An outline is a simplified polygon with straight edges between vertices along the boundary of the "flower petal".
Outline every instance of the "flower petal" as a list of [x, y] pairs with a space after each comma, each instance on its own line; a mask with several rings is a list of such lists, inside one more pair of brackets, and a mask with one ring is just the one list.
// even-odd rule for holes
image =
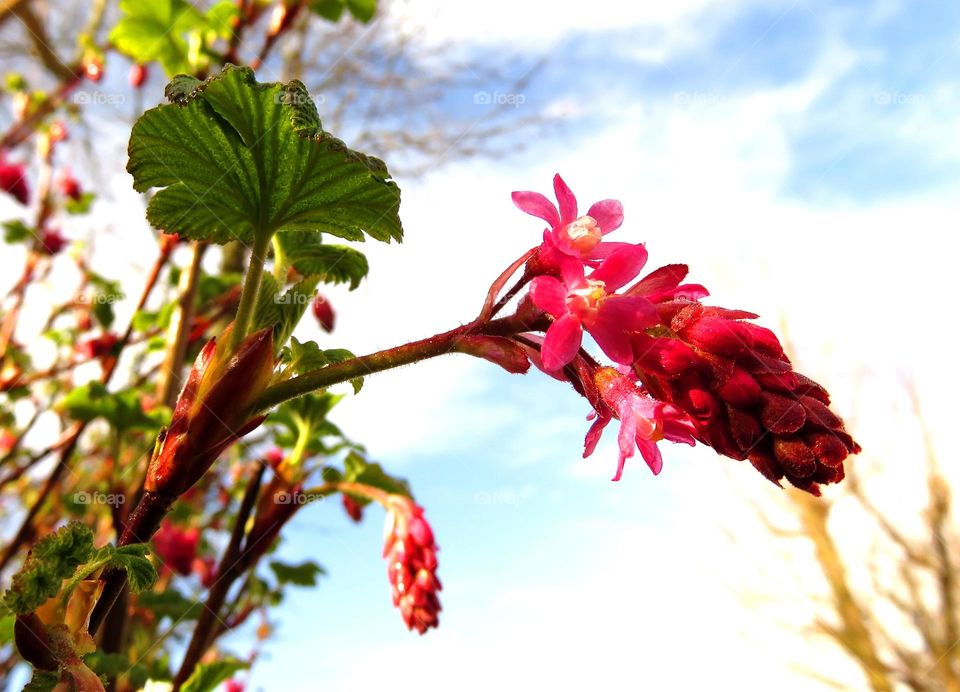
[[686, 276], [689, 270], [686, 264], [671, 264], [657, 268], [639, 281], [626, 292], [631, 295], [645, 296], [675, 289]]
[[578, 320], [569, 315], [565, 315], [553, 322], [547, 331], [541, 352], [541, 358], [544, 368], [549, 371], [560, 369], [572, 361], [579, 349], [582, 341], [582, 328]]
[[585, 444], [583, 458], [586, 458], [592, 455], [601, 437], [603, 431], [611, 419], [609, 416], [598, 416], [588, 431], [585, 438]]
[[560, 269], [561, 279], [568, 289], [574, 289], [585, 285], [585, 280], [584, 269], [581, 261], [570, 257], [565, 257], [561, 263]]
[[573, 193], [560, 176], [558, 173], [554, 178], [554, 189], [559, 204], [561, 224], [565, 225], [576, 219], [578, 215], [577, 201]]
[[518, 208], [526, 213], [542, 219], [548, 223], [552, 228], [559, 224], [560, 219], [555, 205], [540, 193], [528, 191], [515, 191], [511, 196], [514, 203]]
[[601, 303], [596, 318], [588, 330], [605, 354], [615, 362], [624, 365], [630, 365], [634, 359], [629, 333], [640, 331], [657, 323], [659, 319], [655, 308], [646, 299], [626, 296], [612, 296]]
[[566, 306], [567, 288], [556, 278], [549, 276], [539, 276], [532, 280], [529, 293], [531, 299], [536, 306], [555, 317], [559, 318], [567, 312]]
[[596, 203], [591, 206], [587, 214], [595, 219], [604, 235], [619, 228], [622, 224], [624, 217], [622, 204], [619, 200], [607, 199]]
[[606, 284], [607, 290], [612, 293], [635, 278], [642, 269], [647, 260], [647, 252], [643, 244], [637, 244], [618, 249], [605, 259], [590, 276], [590, 280], [602, 281]]
[[654, 475], [658, 475], [661, 472], [663, 465], [661, 453], [656, 443], [648, 440], [638, 439], [637, 444], [642, 456]]

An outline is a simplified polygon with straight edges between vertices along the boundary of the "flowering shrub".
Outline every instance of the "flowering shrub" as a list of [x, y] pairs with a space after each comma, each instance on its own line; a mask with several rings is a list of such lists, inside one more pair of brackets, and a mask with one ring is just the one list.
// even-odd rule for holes
[[[122, 16], [110, 35], [113, 46], [133, 60], [130, 87], [149, 90], [148, 63], [174, 75], [164, 91], [168, 102], [145, 111], [131, 129], [126, 169], [136, 190], [147, 195], [146, 218], [157, 231], [156, 260], [129, 326], [117, 330], [111, 305], [119, 286], [92, 271], [74, 250], [85, 299], [59, 307], [47, 335], [57, 345], [57, 363], [40, 370], [14, 335], [28, 288], [72, 242], [51, 225], [59, 212], [86, 214], [93, 199], [73, 173], [57, 164], [57, 146], [68, 134], [53, 105], [19, 83], [10, 87], [27, 101], [0, 158], [0, 189], [21, 206], [36, 205], [35, 218], [6, 222], [6, 241], [25, 246], [26, 266], [3, 316], [1, 487], [25, 492], [15, 531], [1, 557], [11, 581], [3, 599], [4, 625], [22, 659], [34, 666], [33, 689], [135, 689], [154, 679], [184, 690], [210, 690], [250, 663], [214, 654], [216, 639], [278, 601], [289, 586], [312, 586], [323, 570], [313, 562], [295, 565], [266, 560], [285, 526], [309, 501], [338, 495], [347, 516], [360, 523], [373, 502], [386, 512], [384, 554], [393, 601], [406, 627], [421, 634], [439, 625], [441, 587], [435, 536], [409, 486], [366, 457], [329, 417], [343, 397], [329, 388], [348, 382], [360, 394], [365, 376], [454, 352], [477, 357], [518, 375], [534, 367], [570, 386], [592, 411], [583, 456], [593, 454], [606, 426], [617, 418], [619, 456], [612, 479], [619, 480], [637, 450], [655, 475], [670, 456], [664, 442], [711, 446], [718, 454], [748, 462], [776, 485], [784, 480], [811, 493], [844, 477], [843, 460], [860, 449], [830, 408], [827, 390], [794, 370], [775, 334], [751, 321], [756, 314], [707, 305], [705, 287], [685, 282], [687, 266], [670, 264], [644, 274], [649, 251], [620, 229], [626, 219], [620, 201], [603, 199], [581, 216], [575, 196], [558, 174], [553, 182], [557, 205], [538, 192], [513, 192], [515, 205], [547, 224], [541, 230], [518, 218], [518, 232], [529, 231], [532, 247], [495, 276], [478, 316], [451, 330], [365, 356], [296, 339], [291, 334], [308, 309], [325, 333], [335, 332], [334, 306], [317, 290], [321, 284], [359, 285], [369, 270], [365, 256], [348, 242], [401, 242], [400, 191], [383, 161], [352, 149], [323, 129], [317, 109], [302, 83], [259, 83], [252, 68], [216, 64], [214, 50], [189, 51], [183, 35], [231, 48], [231, 33], [255, 22], [265, 3], [220, 3], [204, 15], [180, 2], [150, 3], [121, 2]], [[279, 3], [265, 33], [265, 52], [308, 7], [333, 20], [344, 10], [369, 20], [369, 2]], [[14, 416], [13, 405], [24, 398], [56, 411], [69, 424], [47, 449], [30, 450], [24, 440], [33, 423]], [[177, 10], [170, 40], [158, 49], [140, 34], [146, 15], [160, 5]], [[215, 245], [230, 246], [244, 258], [242, 273], [203, 274], [202, 253]], [[191, 634], [174, 669], [162, 647], [145, 649], [167, 619]], [[63, 87], [101, 79], [105, 69], [102, 51], [89, 47]], [[11, 149], [34, 136], [43, 172], [39, 180]], [[208, 591], [202, 608], [182, 595], [173, 580], [196, 577]], [[99, 378], [77, 386], [69, 372], [85, 362], [99, 365]], [[40, 459], [56, 459], [39, 487], [29, 479]], [[189, 267], [174, 267], [173, 252], [186, 246], [193, 255]], [[114, 376], [128, 353], [135, 362], [129, 375]], [[165, 291], [158, 309], [147, 309], [152, 295]], [[176, 275], [164, 290], [163, 275]]]

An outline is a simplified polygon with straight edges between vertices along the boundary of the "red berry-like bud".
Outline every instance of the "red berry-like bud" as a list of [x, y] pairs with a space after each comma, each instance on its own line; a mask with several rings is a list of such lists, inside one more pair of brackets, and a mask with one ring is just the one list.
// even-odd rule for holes
[[76, 350], [81, 357], [91, 360], [112, 355], [112, 351], [120, 338], [115, 334], [108, 332], [98, 337], [92, 338], [80, 343]]
[[62, 235], [58, 229], [46, 229], [41, 233], [40, 240], [40, 248], [46, 255], [55, 255], [59, 253], [69, 241]]
[[284, 460], [284, 455], [283, 450], [275, 447], [270, 449], [264, 454], [264, 458], [273, 470], [277, 470]]
[[363, 507], [351, 496], [347, 494], [342, 494], [342, 503], [345, 511], [349, 518], [356, 523], [361, 523], [363, 516]]
[[67, 173], [59, 180], [59, 187], [61, 194], [70, 199], [76, 201], [80, 200], [82, 193], [82, 189], [78, 181], [71, 175]]
[[312, 311], [320, 326], [323, 330], [329, 333], [333, 331], [335, 325], [336, 315], [329, 301], [321, 294], [317, 294], [312, 305]]
[[197, 557], [200, 535], [199, 529], [193, 527], [184, 529], [167, 520], [161, 526], [153, 538], [154, 549], [162, 564], [162, 568], [184, 576], [189, 575], [193, 570], [194, 562]]
[[131, 86], [138, 89], [141, 88], [148, 76], [148, 71], [146, 66], [142, 64], [135, 64], [131, 66], [128, 79]]
[[25, 205], [29, 203], [29, 189], [26, 180], [26, 170], [24, 164], [14, 164], [5, 162], [0, 156], [0, 188], [15, 198], [21, 204]]

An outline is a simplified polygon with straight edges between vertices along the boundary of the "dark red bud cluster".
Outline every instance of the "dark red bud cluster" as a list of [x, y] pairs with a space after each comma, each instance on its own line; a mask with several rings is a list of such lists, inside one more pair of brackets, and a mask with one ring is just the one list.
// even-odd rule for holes
[[388, 575], [392, 588], [393, 604], [399, 608], [404, 622], [408, 628], [423, 634], [430, 628], [438, 626], [441, 607], [437, 594], [443, 587], [436, 575], [437, 565], [437, 548], [431, 528], [423, 516], [423, 509], [407, 497], [392, 494], [388, 500], [385, 536], [384, 555], [388, 563]]
[[820, 484], [836, 483], [844, 478], [843, 461], [861, 448], [846, 431], [842, 420], [829, 409], [830, 396], [822, 386], [794, 370], [777, 337], [769, 330], [745, 320], [757, 317], [753, 313], [704, 306], [698, 302], [672, 301], [658, 306], [670, 335], [655, 337], [639, 334], [634, 343], [638, 373], [653, 395], [687, 413], [696, 426], [696, 437], [722, 454], [735, 459], [747, 459], [766, 477], [778, 485], [783, 477], [795, 486], [818, 496]]

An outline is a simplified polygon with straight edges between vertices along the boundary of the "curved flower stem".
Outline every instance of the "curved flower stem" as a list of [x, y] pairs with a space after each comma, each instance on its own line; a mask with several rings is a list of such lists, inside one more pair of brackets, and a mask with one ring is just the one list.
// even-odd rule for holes
[[271, 240], [271, 234], [260, 232], [255, 237], [251, 252], [250, 263], [244, 281], [239, 304], [230, 340], [230, 350], [234, 351], [240, 344], [248, 333], [259, 293], [267, 250]]
[[504, 306], [529, 279], [524, 276], [495, 307], [494, 303], [499, 293], [513, 274], [535, 254], [538, 248], [531, 248], [508, 267], [497, 278], [490, 287], [477, 321], [484, 321], [489, 319]]
[[507, 304], [521, 290], [532, 280], [533, 276], [525, 273], [500, 299], [493, 307], [490, 316], [492, 317], [498, 314]]
[[285, 401], [356, 378], [424, 360], [449, 353], [455, 350], [458, 339], [468, 335], [508, 336], [520, 332], [535, 329], [537, 325], [531, 325], [514, 316], [481, 323], [475, 322], [423, 339], [328, 366], [290, 379], [268, 388], [254, 405], [253, 412], [264, 411]]

